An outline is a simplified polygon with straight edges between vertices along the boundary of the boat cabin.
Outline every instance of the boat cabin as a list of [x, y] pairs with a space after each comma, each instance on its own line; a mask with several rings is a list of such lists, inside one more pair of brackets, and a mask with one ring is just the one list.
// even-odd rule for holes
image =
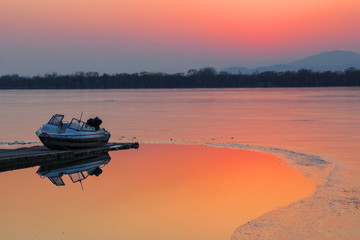
[[80, 120], [75, 118], [72, 118], [71, 122], [63, 122], [64, 115], [60, 114], [55, 114], [49, 121], [47, 124], [55, 126], [59, 126], [61, 129], [61, 131], [66, 131], [64, 130], [69, 129], [79, 131], [96, 131], [95, 127], [89, 125], [83, 121]]

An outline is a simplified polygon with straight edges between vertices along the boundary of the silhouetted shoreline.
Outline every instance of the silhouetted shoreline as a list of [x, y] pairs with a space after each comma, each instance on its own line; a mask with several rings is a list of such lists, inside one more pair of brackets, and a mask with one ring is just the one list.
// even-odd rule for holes
[[347, 86], [360, 86], [360, 70], [355, 68], [349, 68], [343, 71], [333, 72], [329, 71], [323, 72], [315, 72], [310, 70], [304, 69], [297, 71], [275, 72], [271, 71], [263, 72], [258, 72], [251, 74], [231, 74], [224, 72], [217, 73], [215, 69], [209, 67], [197, 70], [193, 69], [185, 73], [168, 74], [159, 72], [155, 73], [149, 72], [145, 72], [130, 74], [126, 73], [116, 74], [100, 74], [96, 72], [79, 72], [69, 75], [59, 75], [55, 73], [32, 77], [20, 76], [15, 74], [11, 75], [5, 75], [0, 77], [0, 89], [150, 89], [173, 88], [257, 88], [280, 87], [324, 87]]

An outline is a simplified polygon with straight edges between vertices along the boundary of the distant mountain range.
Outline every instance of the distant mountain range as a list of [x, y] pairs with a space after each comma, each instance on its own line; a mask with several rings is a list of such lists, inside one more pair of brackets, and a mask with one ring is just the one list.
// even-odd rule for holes
[[327, 71], [342, 71], [350, 67], [354, 67], [360, 69], [360, 54], [354, 52], [348, 51], [342, 51], [337, 50], [329, 52], [325, 52], [298, 60], [283, 64], [274, 65], [255, 68], [251, 69], [246, 67], [236, 66], [230, 67], [222, 70], [223, 72], [227, 72], [233, 74], [238, 74], [239, 72], [243, 74], [251, 74], [256, 71], [260, 72], [271, 71], [279, 72], [290, 71], [297, 71], [300, 69], [307, 69], [320, 72]]

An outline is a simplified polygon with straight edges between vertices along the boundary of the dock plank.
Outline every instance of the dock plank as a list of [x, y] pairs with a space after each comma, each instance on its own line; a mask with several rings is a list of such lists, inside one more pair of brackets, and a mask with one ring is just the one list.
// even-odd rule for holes
[[60, 161], [74, 157], [87, 155], [97, 153], [112, 151], [123, 150], [132, 148], [137, 149], [140, 145], [136, 142], [132, 143], [109, 143], [103, 147], [83, 149], [67, 150], [50, 150], [43, 146], [26, 147], [22, 148], [14, 149], [0, 149], [0, 172], [36, 166], [47, 163], [50, 163]]

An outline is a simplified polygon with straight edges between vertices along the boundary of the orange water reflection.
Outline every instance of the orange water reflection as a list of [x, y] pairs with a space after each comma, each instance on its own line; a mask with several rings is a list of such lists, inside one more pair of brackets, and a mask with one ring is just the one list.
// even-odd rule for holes
[[66, 187], [56, 187], [46, 179], [40, 179], [36, 174], [36, 169], [0, 173], [0, 188], [2, 195], [0, 202], [2, 209], [0, 230], [4, 239], [52, 239], [56, 238], [75, 239], [229, 239], [236, 227], [268, 211], [310, 195], [315, 189], [313, 183], [288, 167], [274, 155], [235, 149], [217, 148], [193, 145], [180, 145], [142, 144], [139, 150], [111, 152], [112, 161], [103, 170], [103, 174], [98, 177], [90, 177], [83, 183], [86, 191], [82, 192], [79, 184], [72, 184], [69, 179], [65, 179]]

